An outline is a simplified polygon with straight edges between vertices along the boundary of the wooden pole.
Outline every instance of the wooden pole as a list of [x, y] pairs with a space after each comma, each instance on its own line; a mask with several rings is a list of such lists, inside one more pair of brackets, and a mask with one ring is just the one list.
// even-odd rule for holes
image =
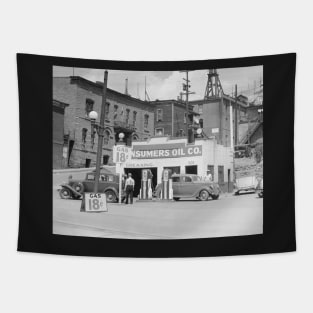
[[104, 126], [106, 115], [106, 97], [107, 89], [108, 71], [105, 71], [104, 76], [104, 81], [102, 93], [102, 102], [101, 109], [100, 122], [98, 130], [98, 143], [97, 152], [96, 167], [95, 178], [94, 193], [95, 193], [99, 192], [99, 188], [100, 170], [102, 154], [102, 150], [104, 134]]

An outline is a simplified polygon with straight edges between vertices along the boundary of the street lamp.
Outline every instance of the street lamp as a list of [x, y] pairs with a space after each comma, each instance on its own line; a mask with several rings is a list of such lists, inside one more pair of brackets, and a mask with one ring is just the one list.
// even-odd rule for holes
[[196, 133], [198, 138], [202, 137], [203, 129], [201, 128], [197, 128]]
[[89, 116], [91, 124], [91, 144], [93, 149], [95, 138], [95, 133], [98, 132], [99, 125], [96, 124], [96, 121], [98, 117], [98, 113], [95, 111], [91, 111], [89, 114]]
[[92, 123], [96, 123], [94, 122], [96, 121], [98, 117], [98, 113], [96, 111], [92, 111], [89, 113], [89, 117]]
[[125, 134], [121, 132], [121, 134], [120, 132], [118, 136], [119, 138], [119, 143], [123, 142], [123, 140], [125, 136]]

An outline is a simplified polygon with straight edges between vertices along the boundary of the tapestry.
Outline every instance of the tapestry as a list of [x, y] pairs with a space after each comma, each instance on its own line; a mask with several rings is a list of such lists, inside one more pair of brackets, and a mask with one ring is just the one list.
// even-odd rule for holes
[[22, 54], [17, 54], [20, 124], [20, 203], [18, 251], [72, 255], [118, 257], [196, 257], [242, 255], [296, 251], [294, 189], [294, 101], [296, 53], [278, 55], [195, 61], [105, 61]]

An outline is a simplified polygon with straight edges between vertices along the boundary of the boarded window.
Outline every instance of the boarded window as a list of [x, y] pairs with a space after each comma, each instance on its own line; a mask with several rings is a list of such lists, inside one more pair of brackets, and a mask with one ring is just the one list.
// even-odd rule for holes
[[137, 113], [135, 110], [133, 113], [133, 126], [136, 127]]
[[88, 98], [86, 99], [85, 108], [85, 112], [87, 117], [88, 117], [90, 112], [93, 111], [94, 104], [94, 100]]
[[146, 114], [144, 116], [144, 128], [148, 128], [149, 120], [149, 116], [150, 115]]
[[163, 110], [161, 109], [157, 109], [157, 122], [164, 120], [163, 119]]
[[129, 120], [130, 110], [128, 109], [126, 109], [126, 115], [125, 120], [126, 124], [129, 124]]

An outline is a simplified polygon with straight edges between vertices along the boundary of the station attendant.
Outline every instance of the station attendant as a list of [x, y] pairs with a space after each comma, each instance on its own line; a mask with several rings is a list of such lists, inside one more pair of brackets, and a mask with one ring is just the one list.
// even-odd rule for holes
[[213, 180], [213, 178], [210, 169], [209, 171], [208, 169], [207, 174], [204, 178], [205, 182], [206, 181], [212, 182]]
[[122, 192], [121, 203], [125, 203], [124, 202], [126, 198], [126, 194], [125, 187], [126, 183], [127, 175], [123, 174], [122, 177]]
[[135, 183], [134, 179], [132, 178], [132, 174], [130, 173], [128, 173], [128, 178], [126, 180], [125, 184], [126, 200], [126, 204], [128, 204], [128, 200], [130, 197], [130, 204], [133, 204], [133, 194]]

